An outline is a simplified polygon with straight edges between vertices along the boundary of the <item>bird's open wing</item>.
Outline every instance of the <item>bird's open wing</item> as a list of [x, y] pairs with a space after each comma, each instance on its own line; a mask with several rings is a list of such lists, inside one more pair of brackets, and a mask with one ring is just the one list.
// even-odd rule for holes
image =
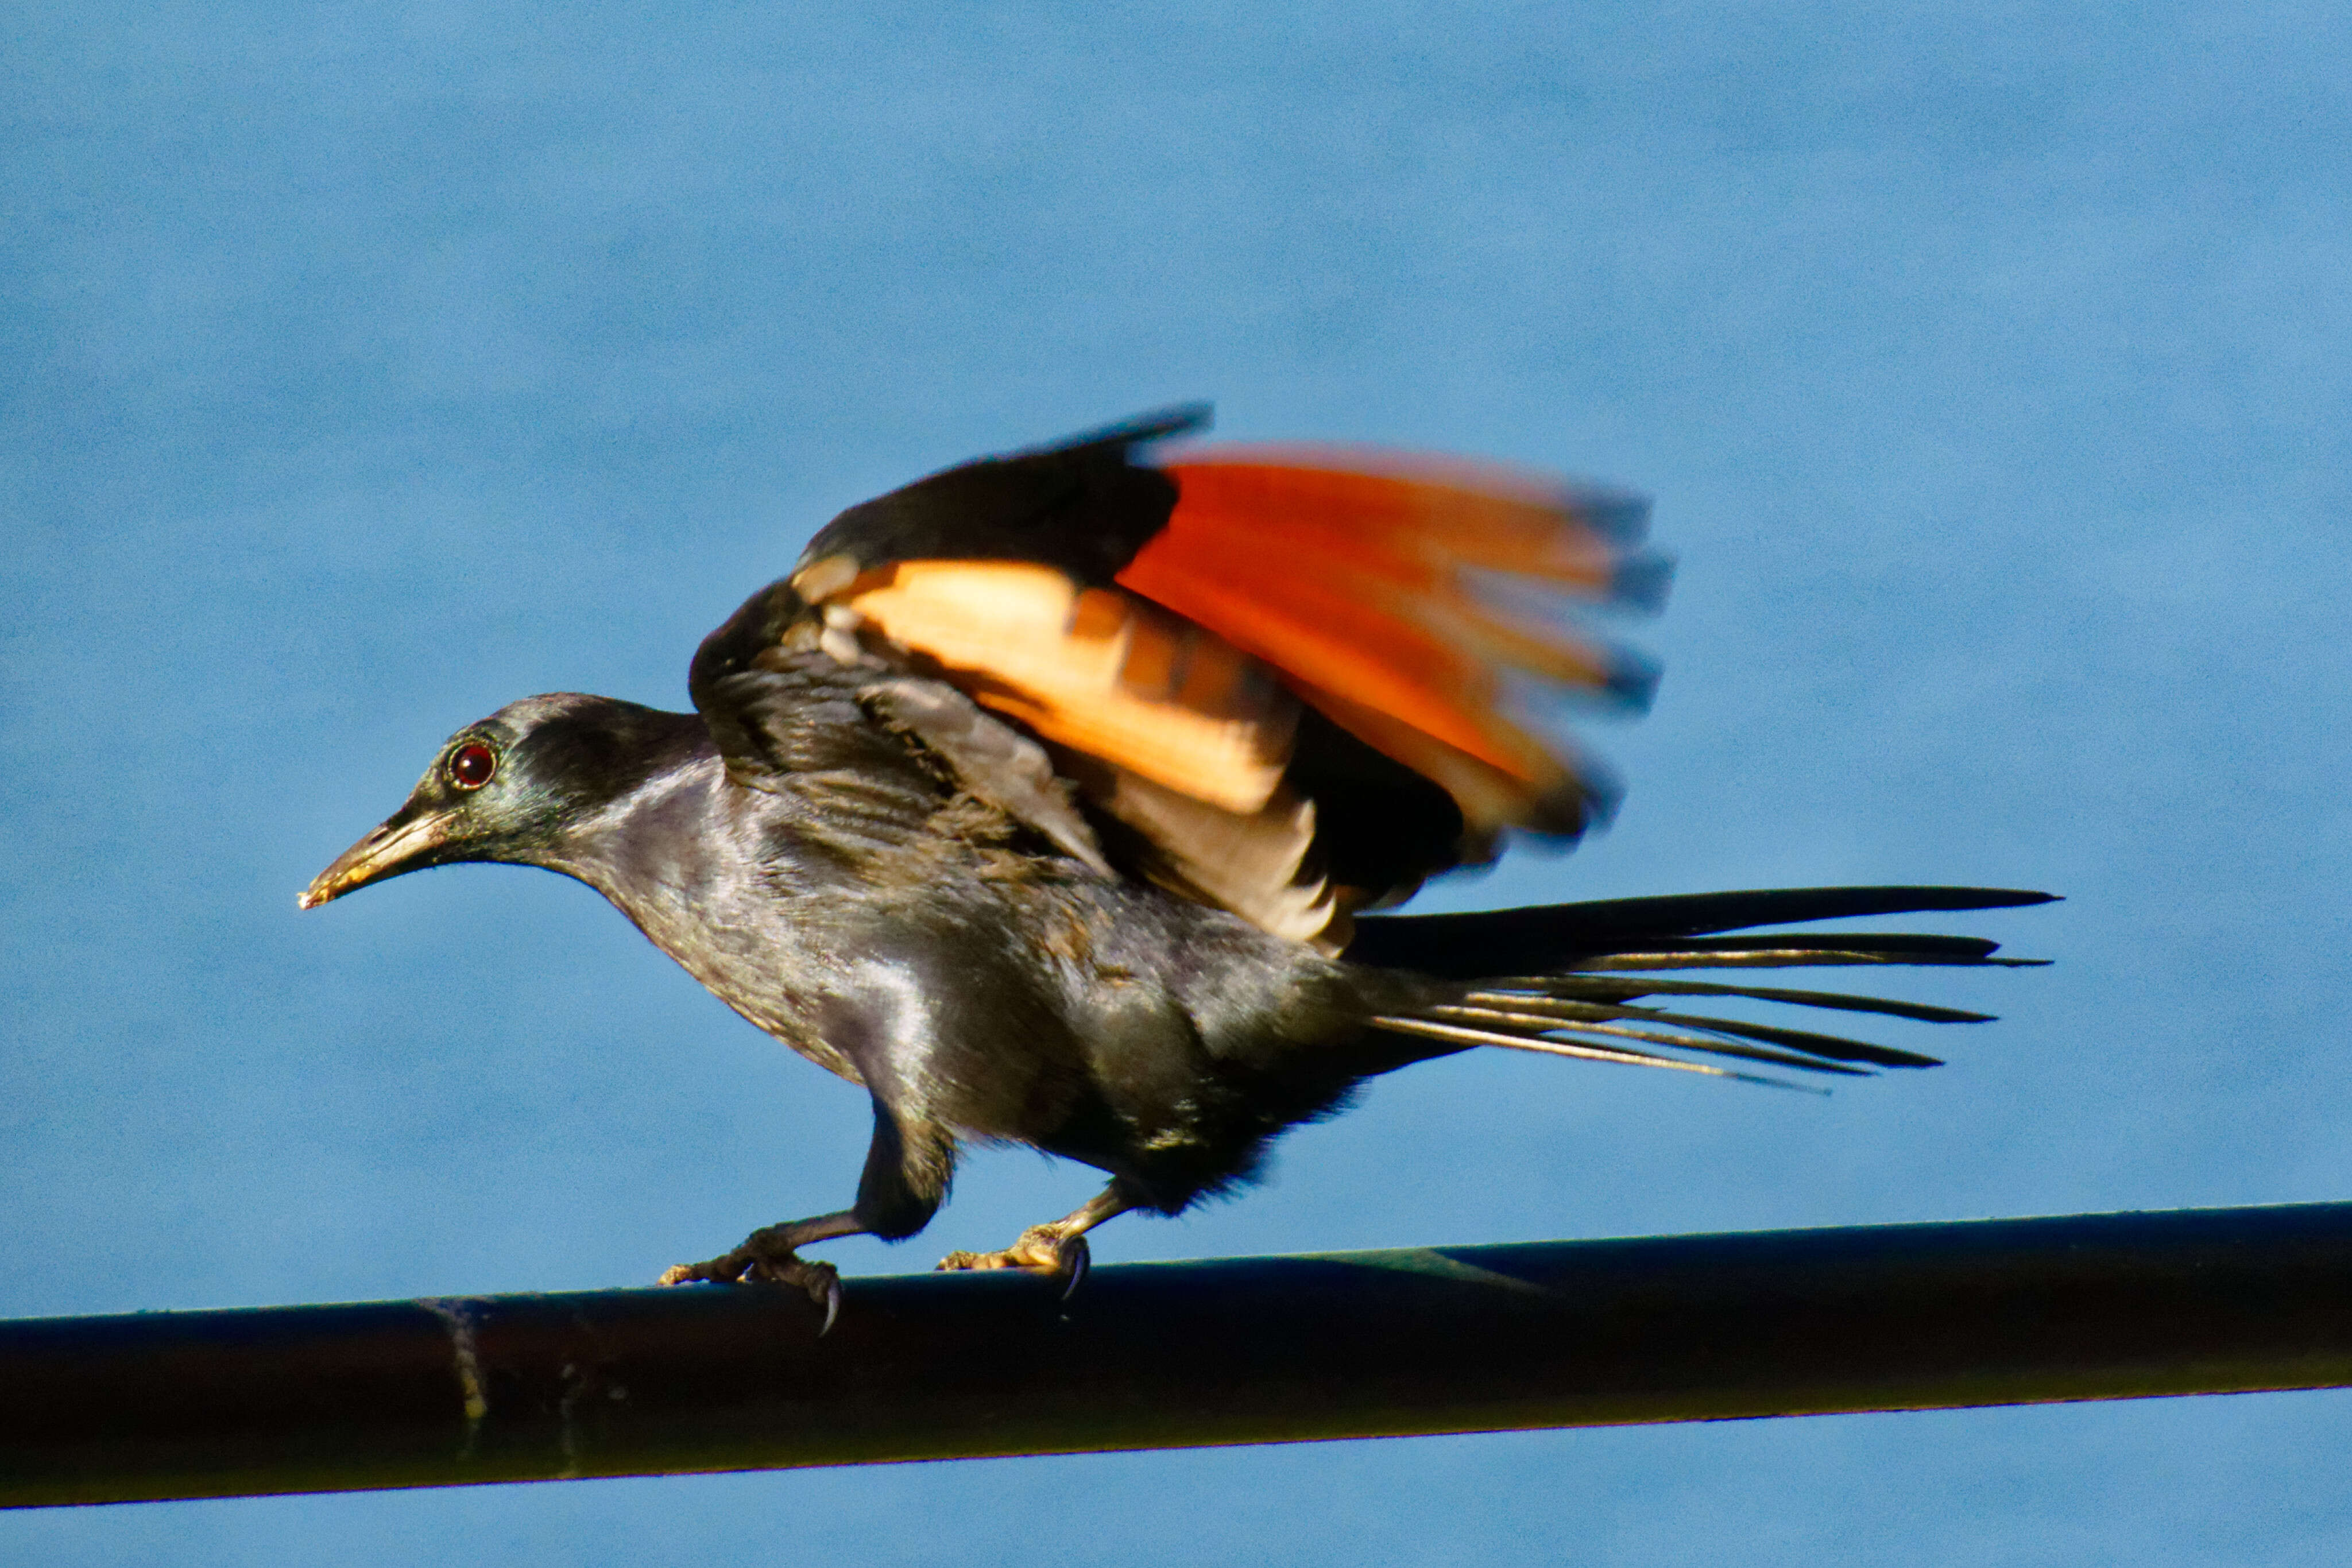
[[1646, 508], [1628, 497], [1573, 488], [1500, 467], [1378, 451], [1323, 447], [1197, 448], [1153, 466], [1138, 448], [1205, 424], [1204, 408], [1146, 417], [1055, 445], [952, 467], [843, 513], [817, 535], [791, 576], [748, 603], [697, 655], [695, 695], [727, 746], [717, 683], [767, 648], [798, 648], [941, 678], [1036, 737], [1105, 825], [1104, 849], [1133, 870], [1288, 936], [1337, 946], [1352, 909], [1400, 898], [1434, 872], [1490, 857], [1504, 829], [1572, 838], [1606, 807], [1610, 790], [1597, 770], [1518, 712], [1529, 687], [1639, 705], [1651, 683], [1640, 662], [1567, 622], [1575, 606], [1652, 605], [1664, 585], [1664, 563], [1637, 549]]

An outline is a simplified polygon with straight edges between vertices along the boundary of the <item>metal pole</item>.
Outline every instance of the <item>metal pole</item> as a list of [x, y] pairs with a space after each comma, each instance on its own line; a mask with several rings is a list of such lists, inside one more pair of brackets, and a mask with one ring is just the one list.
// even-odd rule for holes
[[688, 1288], [0, 1322], [0, 1504], [25, 1506], [2250, 1391], [2352, 1385], [2352, 1203], [1767, 1233], [1405, 1250], [1101, 1267], [1066, 1303], [1053, 1287], [1016, 1273], [854, 1279], [831, 1334], [805, 1296], [771, 1287]]

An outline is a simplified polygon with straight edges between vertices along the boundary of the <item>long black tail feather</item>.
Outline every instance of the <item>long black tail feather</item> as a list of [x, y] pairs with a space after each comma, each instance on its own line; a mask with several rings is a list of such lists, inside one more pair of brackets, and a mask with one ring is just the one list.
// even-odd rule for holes
[[[1675, 941], [1756, 927], [1884, 915], [2013, 907], [2053, 901], [2056, 895], [2029, 891], [1957, 887], [1885, 886], [1748, 891], [1595, 902], [1468, 914], [1360, 917], [1346, 957], [1354, 962], [1464, 979], [1499, 973], [1551, 972], [1582, 957], [1664, 951], [1696, 945]], [[1871, 936], [1847, 939], [1848, 951], [1877, 951], [1889, 942], [1949, 945], [1956, 954], [1974, 946], [1988, 954], [1995, 945], [1959, 938]], [[1758, 946], [1757, 938], [1742, 938], [1738, 946]], [[1910, 957], [1887, 957], [1876, 961], [1919, 962]], [[1801, 946], [1820, 948], [1818, 937]]]
[[1642, 1048], [1648, 1046], [1831, 1074], [1866, 1075], [1871, 1069], [1939, 1066], [1938, 1059], [1844, 1037], [1633, 1004], [1653, 995], [1722, 997], [1892, 1016], [1940, 1024], [1991, 1021], [1990, 1015], [1857, 995], [1653, 977], [1633, 971], [1869, 965], [2023, 967], [2042, 961], [1997, 957], [1998, 944], [1967, 936], [1869, 933], [1715, 935], [1742, 927], [1872, 915], [2011, 907], [2052, 901], [2050, 894], [1979, 888], [1877, 887], [1761, 891], [1595, 903], [1465, 915], [1363, 919], [1347, 957], [1467, 984], [1408, 1014], [1378, 1018], [1374, 1027], [1456, 1049], [1481, 1044], [1765, 1082], [1749, 1073]]

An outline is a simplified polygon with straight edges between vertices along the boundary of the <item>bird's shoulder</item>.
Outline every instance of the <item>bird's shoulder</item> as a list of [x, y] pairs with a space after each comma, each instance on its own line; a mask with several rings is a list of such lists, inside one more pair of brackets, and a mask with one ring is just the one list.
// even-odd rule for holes
[[992, 716], [949, 682], [870, 656], [845, 661], [788, 632], [717, 674], [702, 667], [695, 692], [730, 784], [746, 794], [740, 809], [767, 816], [794, 842], [818, 841], [857, 859], [867, 876], [915, 882], [952, 860], [968, 874], [996, 880], [1034, 879], [1074, 867], [1105, 878], [1116, 876], [1072, 790], [1038, 741]]

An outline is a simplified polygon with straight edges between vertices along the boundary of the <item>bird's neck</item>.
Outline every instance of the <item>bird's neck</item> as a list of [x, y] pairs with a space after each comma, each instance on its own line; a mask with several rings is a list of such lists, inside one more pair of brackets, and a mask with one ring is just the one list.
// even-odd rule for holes
[[856, 1071], [813, 1032], [792, 979], [804, 968], [792, 960], [800, 935], [795, 902], [774, 875], [773, 798], [732, 783], [706, 730], [695, 744], [572, 826], [561, 844], [535, 861], [598, 890], [656, 945], [746, 1018], [824, 1067], [856, 1082]]
[[662, 737], [658, 747], [640, 747], [646, 765], [607, 783], [597, 800], [574, 813], [556, 840], [531, 855], [534, 862], [589, 883], [643, 927], [666, 900], [665, 892], [700, 881], [711, 858], [709, 839], [727, 786], [722, 762], [698, 716], [664, 715], [680, 721], [677, 735]]

